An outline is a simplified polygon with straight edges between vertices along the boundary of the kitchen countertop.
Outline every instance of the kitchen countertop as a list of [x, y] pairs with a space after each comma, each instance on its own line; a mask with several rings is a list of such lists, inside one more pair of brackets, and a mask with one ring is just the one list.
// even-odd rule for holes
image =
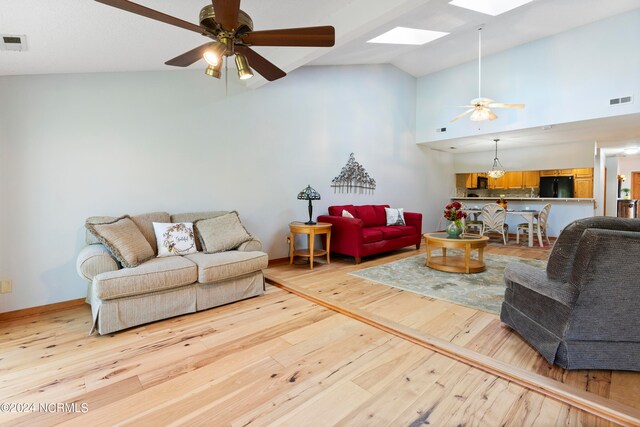
[[[515, 197], [505, 197], [504, 199], [507, 201], [529, 201], [533, 202], [540, 201], [570, 202], [593, 202], [596, 200], [592, 198], [537, 198]], [[452, 197], [451, 200], [498, 200], [500, 197]]]

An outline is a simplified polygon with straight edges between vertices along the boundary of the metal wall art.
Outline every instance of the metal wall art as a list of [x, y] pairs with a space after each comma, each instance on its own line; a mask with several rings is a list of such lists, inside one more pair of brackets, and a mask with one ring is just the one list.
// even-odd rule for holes
[[376, 183], [374, 179], [370, 177], [362, 165], [361, 165], [356, 161], [353, 153], [351, 153], [348, 162], [342, 169], [339, 175], [332, 180], [331, 186], [337, 191], [349, 193], [352, 192], [373, 192], [376, 187]]

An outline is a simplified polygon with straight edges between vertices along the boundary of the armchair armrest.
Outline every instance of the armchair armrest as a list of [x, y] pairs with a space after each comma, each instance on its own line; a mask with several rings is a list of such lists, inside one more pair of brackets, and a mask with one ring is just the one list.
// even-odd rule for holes
[[114, 257], [113, 258], [109, 250], [102, 244], [92, 244], [83, 248], [77, 256], [76, 267], [78, 274], [87, 281], [91, 282], [96, 275], [106, 272], [119, 270], [120, 266]]
[[255, 237], [254, 237], [250, 240], [241, 244], [237, 249], [239, 251], [247, 252], [254, 251], [262, 251], [262, 244], [260, 240]]
[[422, 232], [422, 213], [406, 212], [404, 212], [404, 216], [406, 224], [406, 225], [415, 227], [417, 231], [421, 236]]
[[524, 287], [538, 294], [542, 295], [558, 302], [565, 306], [570, 308], [574, 305], [577, 295], [577, 290], [568, 283], [561, 282], [549, 279], [545, 270], [521, 263], [509, 263], [504, 271], [504, 278], [507, 291], [513, 290], [516, 284]]

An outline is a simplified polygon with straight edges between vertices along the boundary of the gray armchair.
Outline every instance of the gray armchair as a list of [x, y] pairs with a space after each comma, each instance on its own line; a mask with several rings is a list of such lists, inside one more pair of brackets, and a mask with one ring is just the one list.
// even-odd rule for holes
[[640, 371], [640, 219], [593, 217], [572, 222], [562, 231], [550, 255], [546, 271], [518, 263], [508, 264], [504, 274], [506, 289], [500, 316], [501, 320], [515, 330], [549, 362], [567, 369], [595, 369]]

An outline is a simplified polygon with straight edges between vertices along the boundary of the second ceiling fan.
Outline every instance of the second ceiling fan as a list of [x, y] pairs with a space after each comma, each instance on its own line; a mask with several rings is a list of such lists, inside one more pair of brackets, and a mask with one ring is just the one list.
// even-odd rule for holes
[[253, 76], [252, 68], [268, 80], [272, 81], [284, 77], [286, 73], [251, 48], [253, 46], [332, 47], [335, 42], [335, 31], [333, 26], [324, 26], [257, 31], [253, 31], [253, 22], [249, 15], [240, 9], [240, 0], [213, 0], [202, 8], [199, 15], [200, 26], [127, 0], [95, 0], [101, 3], [201, 34], [211, 40], [164, 63], [168, 65], [186, 67], [203, 58], [209, 64], [205, 72], [209, 76], [220, 78], [223, 58], [234, 56], [239, 78], [244, 80]]
[[481, 25], [478, 29], [478, 98], [472, 99], [469, 105], [463, 106], [470, 109], [452, 119], [451, 122], [454, 122], [468, 114], [471, 113], [470, 120], [474, 121], [495, 120], [498, 116], [490, 109], [495, 108], [514, 108], [521, 109], [526, 106], [523, 104], [515, 104], [495, 103], [492, 99], [481, 97], [481, 59], [482, 55], [481, 46], [481, 32], [483, 27]]

